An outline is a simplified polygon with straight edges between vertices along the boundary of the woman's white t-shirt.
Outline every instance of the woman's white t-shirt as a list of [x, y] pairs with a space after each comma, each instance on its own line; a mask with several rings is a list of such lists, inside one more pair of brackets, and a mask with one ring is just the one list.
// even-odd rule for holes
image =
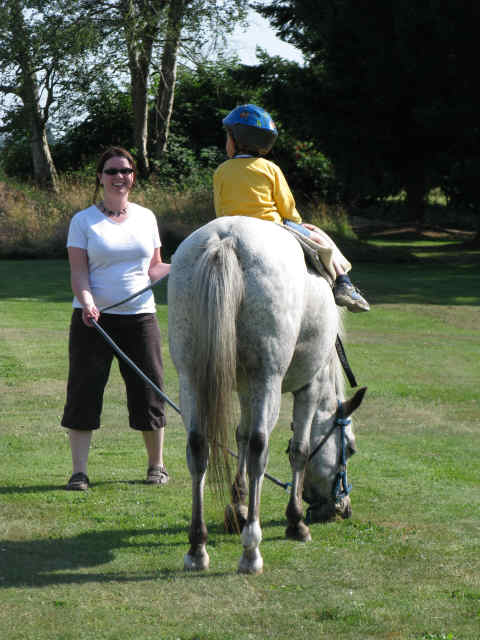
[[[152, 283], [147, 273], [155, 249], [161, 246], [157, 222], [152, 211], [134, 203], [129, 203], [128, 217], [121, 223], [114, 222], [105, 215], [94, 205], [75, 214], [70, 224], [67, 242], [67, 247], [81, 248], [87, 251], [91, 291], [96, 305], [100, 309], [126, 298]], [[130, 301], [110, 311], [115, 314], [155, 313], [155, 303], [153, 293], [149, 290]], [[76, 296], [73, 301], [74, 308], [82, 308]]]

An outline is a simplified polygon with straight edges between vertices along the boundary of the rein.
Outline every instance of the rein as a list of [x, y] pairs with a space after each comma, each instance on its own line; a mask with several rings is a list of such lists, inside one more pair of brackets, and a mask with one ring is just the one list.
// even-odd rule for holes
[[[340, 462], [333, 494], [336, 504], [350, 493], [352, 486], [348, 484], [347, 475], [346, 442], [345, 429], [351, 422], [351, 418], [343, 418], [343, 404], [338, 400], [338, 409], [333, 425], [309, 455], [308, 462], [319, 452], [336, 428], [340, 426], [341, 438]], [[104, 338], [113, 349], [152, 389], [181, 416], [181, 411], [179, 407], [127, 356], [100, 325], [94, 319], [90, 319], [94, 327]], [[101, 312], [114, 308], [140, 295], [160, 283], [161, 279], [137, 292], [125, 299], [102, 309]], [[284, 483], [265, 472], [266, 477], [274, 483], [288, 491], [291, 486], [290, 482]], [[339, 350], [343, 351], [343, 346], [338, 336], [336, 344], [338, 354], [345, 368], [344, 363], [340, 355]], [[233, 451], [226, 449], [232, 457], [239, 458]], [[309, 510], [314, 505], [310, 505], [306, 514], [306, 522], [308, 523]], [[352, 383], [349, 377], [352, 387], [357, 385]]]
[[169, 275], [165, 273], [165, 275], [154, 282], [124, 299], [106, 307], [100, 309], [100, 313], [101, 313], [119, 306], [135, 298], [156, 286], [165, 278]]
[[[97, 321], [90, 317], [90, 321], [96, 330], [102, 335], [105, 340], [112, 348], [139, 376], [147, 384], [166, 402], [178, 413], [181, 414], [180, 408], [138, 367], [120, 348], [111, 337], [100, 325]], [[101, 309], [100, 313], [119, 306], [124, 303], [136, 297], [158, 285], [168, 274], [139, 291], [120, 301]]]
[[351, 387], [354, 388], [358, 386], [355, 376], [352, 370], [348, 361], [347, 356], [343, 344], [339, 335], [337, 335], [335, 345], [338, 356], [343, 368]]

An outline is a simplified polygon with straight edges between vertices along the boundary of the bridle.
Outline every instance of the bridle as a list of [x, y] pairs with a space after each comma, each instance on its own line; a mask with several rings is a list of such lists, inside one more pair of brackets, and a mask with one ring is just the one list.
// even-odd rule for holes
[[[343, 403], [338, 400], [338, 407], [333, 424], [329, 430], [315, 447], [308, 457], [307, 463], [311, 461], [314, 457], [322, 448], [337, 428], [340, 428], [340, 451], [337, 472], [333, 490], [333, 497], [335, 504], [339, 504], [342, 500], [350, 494], [353, 485], [348, 484], [347, 471], [347, 454], [346, 427], [352, 423], [351, 418], [343, 416]], [[320, 503], [310, 503], [307, 509], [305, 520], [307, 524], [311, 521], [311, 511]]]

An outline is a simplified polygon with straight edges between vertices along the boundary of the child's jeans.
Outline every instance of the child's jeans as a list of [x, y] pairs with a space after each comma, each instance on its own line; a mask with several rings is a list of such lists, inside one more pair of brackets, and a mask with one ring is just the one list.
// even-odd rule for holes
[[[311, 238], [312, 232], [302, 225], [294, 222], [290, 220], [284, 219], [283, 224], [291, 228], [295, 231], [307, 237], [311, 247], [316, 249], [323, 265], [334, 282], [338, 273], [348, 273], [352, 268], [350, 263], [341, 252], [333, 241], [325, 232], [320, 229], [315, 230], [316, 239]], [[321, 241], [318, 238], [320, 235]]]
[[312, 234], [311, 233], [307, 228], [300, 224], [299, 224], [287, 219], [284, 219], [283, 222], [284, 225], [292, 228], [298, 232], [308, 237]]

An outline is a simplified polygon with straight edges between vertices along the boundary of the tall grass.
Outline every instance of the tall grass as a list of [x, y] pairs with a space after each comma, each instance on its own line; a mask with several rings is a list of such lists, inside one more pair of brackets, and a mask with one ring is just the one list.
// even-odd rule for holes
[[[65, 245], [70, 219], [74, 213], [92, 204], [95, 181], [82, 173], [60, 177], [58, 194], [54, 194], [25, 183], [19, 183], [0, 176], [0, 258], [56, 258], [65, 256]], [[175, 229], [180, 237], [215, 217], [211, 181], [198, 182], [189, 188], [177, 188], [161, 186], [153, 176], [150, 181], [137, 184], [130, 198], [155, 212], [162, 230]], [[331, 207], [322, 203], [309, 203], [300, 209], [304, 219], [314, 222], [336, 237], [355, 238], [346, 211], [339, 207]]]

